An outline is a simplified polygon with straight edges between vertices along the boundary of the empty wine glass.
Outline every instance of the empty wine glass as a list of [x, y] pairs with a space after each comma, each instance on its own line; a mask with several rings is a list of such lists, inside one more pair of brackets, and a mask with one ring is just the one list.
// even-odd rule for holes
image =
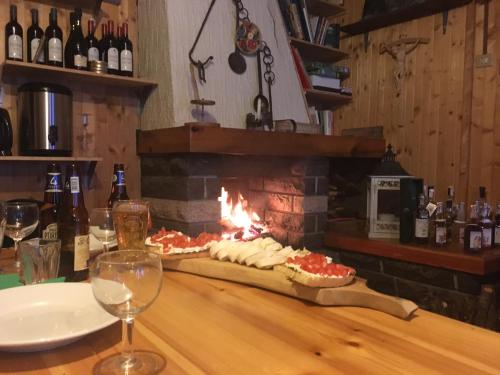
[[5, 235], [11, 238], [15, 244], [15, 255], [16, 267], [19, 268], [20, 264], [18, 250], [20, 241], [31, 234], [37, 227], [39, 220], [39, 209], [37, 203], [21, 202], [15, 202], [8, 202], [5, 204], [6, 208], [6, 218]]
[[112, 242], [116, 240], [116, 233], [114, 229], [114, 226], [112, 214], [112, 210], [108, 208], [96, 208], [91, 211], [90, 220], [90, 233], [95, 236], [97, 240], [101, 242], [103, 246], [103, 251], [106, 252], [109, 250], [109, 246]]
[[160, 355], [146, 351], [134, 352], [132, 348], [132, 336], [134, 317], [151, 305], [160, 292], [163, 277], [161, 259], [159, 255], [141, 250], [122, 250], [113, 252], [101, 253], [90, 267], [91, 284], [95, 298], [106, 311], [122, 320], [122, 353], [110, 357], [97, 364], [94, 373], [101, 374], [145, 374], [158, 373], [164, 367], [165, 361]]

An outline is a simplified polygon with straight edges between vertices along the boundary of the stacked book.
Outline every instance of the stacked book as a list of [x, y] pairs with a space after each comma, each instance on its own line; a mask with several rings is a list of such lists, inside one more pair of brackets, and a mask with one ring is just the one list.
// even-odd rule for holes
[[[339, 48], [340, 32], [340, 25], [335, 23], [330, 23], [327, 17], [317, 16], [313, 16], [308, 12], [306, 0], [278, 0], [281, 11], [287, 31], [289, 36], [310, 42], [335, 48]], [[337, 3], [339, 2], [335, 0], [329, 0]]]

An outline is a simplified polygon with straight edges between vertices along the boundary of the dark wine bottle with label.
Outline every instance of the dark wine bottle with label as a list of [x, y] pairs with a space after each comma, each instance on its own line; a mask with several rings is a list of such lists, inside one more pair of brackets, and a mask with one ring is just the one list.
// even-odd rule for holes
[[110, 20], [108, 23], [108, 35], [105, 41], [105, 47], [104, 60], [107, 64], [108, 73], [113, 74], [120, 74], [118, 43], [114, 36], [114, 23]]
[[89, 65], [91, 61], [96, 61], [100, 60], [99, 47], [99, 43], [95, 36], [95, 20], [89, 18], [88, 23], [88, 34], [85, 40], [86, 40], [87, 45], [88, 49], [88, 63]]
[[63, 189], [62, 176], [59, 166], [54, 163], [52, 163], [48, 166], [46, 178], [46, 183], [44, 195], [44, 204], [40, 211], [40, 218], [41, 238], [49, 240], [55, 240], [60, 239], [58, 227], [60, 205], [62, 200]]
[[[32, 23], [27, 32], [27, 52], [28, 62], [33, 62], [37, 51], [39, 47], [44, 33], [39, 24], [39, 15], [37, 9], [32, 9], [31, 12], [32, 19]], [[44, 64], [45, 60], [43, 48], [36, 62], [37, 63]]]
[[14, 5], [10, 5], [10, 21], [6, 24], [5, 29], [5, 58], [9, 60], [23, 61], [23, 30], [21, 26], [17, 21], [17, 7]]
[[63, 66], [63, 34], [60, 28], [57, 23], [57, 8], [51, 8], [49, 16], [49, 25], [46, 29], [45, 34], [46, 38], [45, 53], [46, 64], [61, 67]]
[[101, 38], [99, 42], [99, 46], [100, 60], [105, 61], [105, 54], [106, 50], [108, 33], [107, 26], [106, 24], [101, 24]]
[[64, 186], [63, 201], [61, 206], [59, 223], [61, 232], [61, 250], [59, 276], [65, 276], [67, 281], [81, 281], [87, 279], [88, 275], [89, 245], [89, 218], [88, 213], [85, 207], [83, 193], [81, 185], [79, 173], [76, 164], [67, 167], [66, 176], [66, 181]]
[[108, 199], [108, 207], [112, 209], [114, 202], [121, 200], [129, 200], [129, 197], [127, 193], [126, 186], [124, 170], [124, 164], [114, 164], [114, 170], [113, 174], [111, 191], [110, 195]]
[[87, 70], [88, 49], [86, 41], [83, 35], [81, 24], [81, 15], [82, 17], [81, 9], [77, 8], [76, 7], [75, 12], [70, 13], [71, 29], [65, 48], [65, 61], [66, 67], [79, 70]]
[[120, 69], [121, 75], [128, 76], [133, 76], [133, 50], [132, 43], [128, 37], [128, 24], [124, 22], [122, 29], [122, 37], [120, 41]]

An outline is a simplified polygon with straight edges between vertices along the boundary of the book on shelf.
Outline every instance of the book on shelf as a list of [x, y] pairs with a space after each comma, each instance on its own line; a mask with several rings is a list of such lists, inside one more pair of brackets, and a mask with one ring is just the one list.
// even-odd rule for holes
[[311, 82], [303, 64], [302, 60], [298, 51], [296, 47], [292, 46], [290, 46], [296, 70], [300, 80], [303, 90], [311, 89], [312, 87]]
[[318, 126], [320, 130], [318, 131], [322, 134], [327, 135], [333, 135], [333, 112], [329, 110], [318, 110], [314, 107], [310, 107], [308, 108], [311, 120], [313, 126]]
[[332, 78], [313, 74], [309, 75], [309, 79], [313, 88], [320, 90], [331, 91], [340, 93], [342, 88], [341, 85], [341, 80], [337, 78]]

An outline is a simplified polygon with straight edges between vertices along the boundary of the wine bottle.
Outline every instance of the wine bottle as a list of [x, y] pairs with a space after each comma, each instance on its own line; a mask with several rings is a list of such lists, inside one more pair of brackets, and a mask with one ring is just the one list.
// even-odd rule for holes
[[[33, 62], [34, 59], [44, 33], [39, 24], [39, 15], [37, 9], [31, 9], [32, 21], [31, 25], [27, 31], [27, 50], [28, 62]], [[42, 64], [45, 62], [44, 53], [43, 48], [36, 62]]]
[[23, 30], [21, 26], [17, 21], [17, 6], [11, 4], [10, 9], [10, 21], [6, 24], [5, 29], [5, 55], [6, 59], [19, 61], [23, 61]]
[[40, 211], [40, 220], [41, 236], [43, 239], [56, 240], [60, 238], [58, 229], [59, 213], [63, 190], [61, 172], [59, 166], [54, 163], [52, 163], [48, 166], [46, 178], [46, 183], [44, 195], [44, 204]]
[[121, 75], [128, 76], [133, 76], [133, 50], [132, 43], [128, 37], [128, 24], [124, 22], [122, 29], [122, 36], [120, 44], [120, 67]]
[[425, 203], [425, 197], [422, 193], [419, 197], [419, 205], [416, 213], [415, 226], [415, 240], [417, 243], [424, 244], [428, 243], [429, 227], [429, 214], [426, 208]]
[[433, 222], [434, 228], [433, 232], [434, 234], [433, 241], [433, 245], [437, 247], [442, 247], [446, 245], [448, 241], [447, 240], [447, 227], [446, 220], [444, 212], [444, 207], [442, 202], [438, 202], [436, 208], [435, 219]]
[[59, 223], [61, 232], [61, 250], [59, 276], [65, 276], [67, 281], [80, 281], [85, 280], [88, 276], [89, 244], [89, 220], [88, 213], [85, 207], [83, 193], [77, 166], [73, 163], [67, 170]]
[[464, 244], [464, 232], [466, 224], [465, 215], [465, 204], [464, 202], [460, 202], [457, 212], [456, 217], [454, 221], [452, 230], [453, 242], [457, 243], [463, 246]]
[[96, 61], [100, 60], [99, 47], [99, 43], [95, 36], [95, 20], [89, 18], [88, 23], [88, 34], [85, 40], [87, 44], [88, 48], [88, 63], [89, 65], [91, 61]]
[[120, 74], [118, 45], [116, 40], [114, 36], [114, 25], [113, 21], [109, 20], [108, 23], [108, 35], [105, 41], [105, 49], [104, 60], [107, 64], [108, 73], [115, 74]]
[[106, 50], [108, 33], [107, 26], [106, 24], [101, 24], [101, 38], [99, 42], [99, 46], [100, 60], [105, 61], [105, 54]]
[[471, 252], [480, 252], [482, 245], [482, 229], [480, 225], [478, 225], [478, 206], [479, 205], [475, 204], [470, 206], [470, 214], [469, 221], [466, 226], [464, 232], [464, 250]]
[[500, 203], [497, 203], [495, 219], [495, 232], [494, 239], [495, 247], [496, 247], [500, 248]]
[[112, 209], [114, 202], [121, 200], [129, 200], [126, 188], [124, 169], [124, 164], [114, 164], [114, 170], [113, 174], [111, 192], [108, 201], [108, 207]]
[[81, 18], [82, 14], [80, 8], [76, 8], [74, 12], [70, 13], [71, 27], [71, 31], [65, 47], [65, 61], [66, 67], [79, 70], [87, 70], [88, 49], [87, 44], [84, 38], [81, 25]]
[[49, 25], [46, 29], [45, 34], [46, 38], [45, 55], [47, 65], [52, 65], [62, 67], [63, 65], [63, 34], [60, 28], [57, 23], [57, 8], [51, 8], [49, 16]]

